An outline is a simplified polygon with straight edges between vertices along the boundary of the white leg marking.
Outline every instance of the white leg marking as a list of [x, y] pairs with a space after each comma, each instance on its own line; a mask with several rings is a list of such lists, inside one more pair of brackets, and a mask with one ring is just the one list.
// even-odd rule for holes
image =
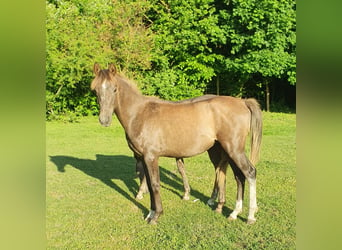
[[238, 200], [237, 199], [236, 204], [234, 211], [229, 215], [229, 219], [235, 220], [236, 218], [237, 220], [237, 215], [241, 213], [242, 209], [242, 200]]
[[143, 192], [139, 191], [136, 197], [136, 199], [140, 199], [139, 200], [143, 199]]
[[146, 222], [148, 220], [154, 219], [153, 218], [155, 214], [155, 211], [154, 210], [150, 210], [150, 211], [146, 218], [145, 217]]
[[181, 199], [185, 200], [189, 200], [190, 199], [189, 194], [184, 194], [183, 198]]
[[250, 224], [254, 223], [256, 220], [254, 215], [257, 211], [258, 207], [257, 209], [256, 192], [256, 180], [249, 179], [250, 189], [249, 188], [250, 196], [250, 203], [249, 208], [248, 223]]

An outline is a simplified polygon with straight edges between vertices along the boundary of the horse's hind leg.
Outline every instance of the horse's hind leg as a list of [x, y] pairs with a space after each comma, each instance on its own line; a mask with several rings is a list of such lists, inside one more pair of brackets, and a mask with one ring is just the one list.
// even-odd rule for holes
[[237, 186], [237, 190], [236, 203], [234, 211], [230, 214], [228, 218], [229, 220], [233, 220], [237, 219], [237, 215], [241, 213], [242, 211], [242, 207], [244, 196], [245, 181], [245, 177], [243, 173], [241, 171], [235, 164], [234, 162], [231, 162], [231, 166], [236, 180]]
[[249, 212], [247, 224], [252, 224], [256, 221], [255, 216], [256, 211], [257, 213], [256, 187], [256, 170], [252, 163], [250, 162], [243, 149], [243, 148], [236, 144], [234, 145], [233, 145], [229, 143], [225, 144], [221, 144], [224, 149], [228, 154], [230, 158], [233, 162], [237, 168], [239, 168], [247, 180], [249, 184]]
[[176, 158], [176, 161], [178, 170], [182, 177], [183, 181], [184, 189], [184, 193], [183, 200], [188, 200], [190, 199], [189, 194], [190, 196], [190, 188], [187, 177], [185, 173], [184, 162], [182, 158]]
[[240, 153], [230, 153], [229, 155], [234, 162], [235, 164], [241, 171], [246, 178], [249, 184], [249, 212], [247, 224], [252, 224], [256, 222], [255, 214], [257, 211], [256, 188], [256, 170], [243, 151]]

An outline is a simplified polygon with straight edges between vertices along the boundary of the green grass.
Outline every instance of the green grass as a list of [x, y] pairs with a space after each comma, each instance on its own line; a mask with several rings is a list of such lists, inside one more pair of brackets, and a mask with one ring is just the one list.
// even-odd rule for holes
[[47, 122], [46, 127], [47, 148], [46, 165], [46, 232], [48, 249], [200, 249], [295, 249], [296, 201], [296, 140], [295, 136], [296, 126], [294, 114], [263, 113], [264, 125], [261, 159], [257, 166], [257, 194], [259, 210], [256, 215], [257, 221], [255, 225], [246, 225], [246, 220], [248, 213], [248, 185], [246, 185], [246, 195], [243, 212], [235, 222], [229, 222], [226, 218], [234, 207], [235, 203], [236, 185], [231, 170], [227, 170], [227, 194], [223, 214], [217, 214], [206, 203], [211, 193], [214, 177], [214, 171], [206, 153], [185, 160], [186, 170], [192, 190], [190, 201], [180, 200], [183, 193], [182, 182], [176, 168], [175, 159], [160, 158], [161, 176], [161, 193], [164, 211], [156, 226], [148, 225], [143, 219], [149, 211], [149, 195], [145, 195], [143, 200], [135, 200], [139, 182], [135, 175], [135, 162], [125, 140], [124, 131], [115, 118], [110, 128], [103, 128], [98, 122], [97, 117], [82, 118], [79, 123]]

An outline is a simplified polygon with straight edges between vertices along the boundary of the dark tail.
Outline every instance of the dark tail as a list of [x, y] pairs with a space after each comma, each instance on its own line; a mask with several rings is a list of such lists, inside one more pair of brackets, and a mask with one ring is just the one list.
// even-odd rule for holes
[[250, 160], [253, 165], [254, 165], [258, 162], [259, 158], [259, 154], [261, 145], [262, 133], [262, 114], [259, 103], [254, 99], [250, 98], [245, 100], [246, 105], [250, 111], [251, 113], [251, 121], [250, 125], [251, 139], [251, 145]]

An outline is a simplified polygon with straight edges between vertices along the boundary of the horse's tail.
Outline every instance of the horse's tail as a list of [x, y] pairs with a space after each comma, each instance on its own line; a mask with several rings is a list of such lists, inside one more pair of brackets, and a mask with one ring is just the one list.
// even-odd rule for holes
[[250, 111], [251, 113], [250, 131], [251, 133], [251, 143], [250, 160], [253, 165], [255, 165], [259, 159], [259, 154], [261, 145], [262, 133], [262, 114], [259, 103], [254, 99], [250, 98], [245, 100], [246, 105]]

